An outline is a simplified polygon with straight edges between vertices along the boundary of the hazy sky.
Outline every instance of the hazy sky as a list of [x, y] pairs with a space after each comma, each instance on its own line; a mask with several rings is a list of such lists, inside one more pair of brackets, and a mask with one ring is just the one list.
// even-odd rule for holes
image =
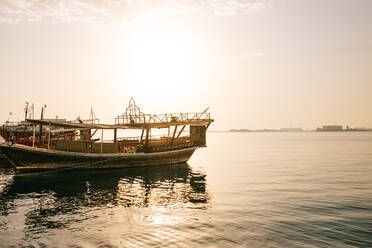
[[57, 115], [62, 118], [75, 119], [78, 115], [87, 118], [92, 106], [102, 122], [109, 123], [114, 121], [114, 117], [124, 112], [131, 95], [145, 113], [185, 112], [201, 111], [209, 106], [215, 120], [212, 129], [301, 127], [309, 129], [326, 124], [335, 124], [372, 127], [372, 1], [368, 0], [210, 0], [156, 0], [0, 0], [0, 122], [7, 120], [9, 111], [14, 113], [10, 120], [23, 119], [24, 101], [35, 103], [38, 118], [42, 104], [47, 104], [46, 117], [53, 118]]

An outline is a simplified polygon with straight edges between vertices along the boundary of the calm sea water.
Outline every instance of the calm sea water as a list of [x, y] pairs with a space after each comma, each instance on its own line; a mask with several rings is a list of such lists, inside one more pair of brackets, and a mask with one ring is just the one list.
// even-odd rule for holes
[[69, 171], [58, 174], [15, 176], [11, 170], [0, 169], [0, 247], [16, 246], [67, 247], [363, 247], [372, 247], [372, 132], [350, 133], [320, 133], [310, 132], [306, 133], [208, 133], [208, 148], [198, 150], [187, 164], [149, 168], [93, 171]]

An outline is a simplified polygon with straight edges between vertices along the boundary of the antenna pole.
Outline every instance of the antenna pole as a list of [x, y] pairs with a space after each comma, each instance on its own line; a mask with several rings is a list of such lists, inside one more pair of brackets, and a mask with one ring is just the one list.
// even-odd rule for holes
[[29, 106], [29, 102], [25, 102], [26, 106], [25, 107], [25, 119], [26, 121], [27, 117]]

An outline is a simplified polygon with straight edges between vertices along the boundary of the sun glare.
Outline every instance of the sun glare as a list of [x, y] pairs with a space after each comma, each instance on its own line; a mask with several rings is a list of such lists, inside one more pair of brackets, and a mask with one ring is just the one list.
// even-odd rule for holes
[[124, 36], [122, 34], [120, 46], [116, 61], [116, 73], [118, 77], [118, 81], [126, 90], [130, 90], [134, 94], [149, 94], [166, 95], [175, 91], [179, 94], [183, 92], [191, 91], [196, 79], [201, 75], [201, 64], [202, 59], [199, 52], [201, 48], [193, 38], [189, 32], [176, 25], [172, 25], [170, 21], [165, 22], [148, 19], [144, 19], [131, 25], [130, 33], [127, 29]]

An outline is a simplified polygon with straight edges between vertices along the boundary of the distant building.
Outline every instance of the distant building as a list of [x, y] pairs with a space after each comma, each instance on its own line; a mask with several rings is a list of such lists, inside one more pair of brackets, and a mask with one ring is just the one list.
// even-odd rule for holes
[[229, 132], [249, 132], [252, 130], [246, 129], [230, 129]]
[[280, 131], [283, 132], [301, 132], [304, 130], [301, 128], [280, 128]]
[[343, 126], [339, 125], [326, 125], [328, 126], [323, 126], [322, 131], [343, 131]]

